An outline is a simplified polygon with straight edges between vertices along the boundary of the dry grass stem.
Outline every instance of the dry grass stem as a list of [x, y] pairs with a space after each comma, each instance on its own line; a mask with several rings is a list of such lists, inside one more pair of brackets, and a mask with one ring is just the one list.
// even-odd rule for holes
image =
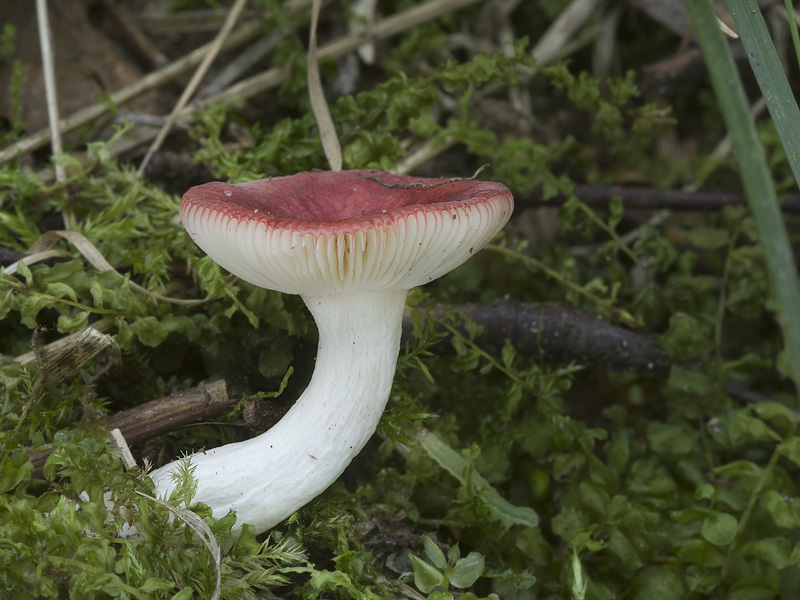
[[[120, 273], [115, 270], [93, 243], [80, 233], [73, 231], [59, 231], [51, 230], [43, 234], [30, 249], [30, 256], [24, 258], [11, 264], [5, 269], [4, 274], [11, 275], [16, 273], [20, 263], [31, 264], [44, 260], [53, 256], [51, 248], [61, 239], [65, 239], [74, 245], [91, 266], [101, 272], [111, 271], [122, 277]], [[134, 291], [146, 295], [155, 300], [164, 301], [169, 303], [190, 306], [202, 304], [207, 301], [200, 299], [175, 299], [158, 293], [152, 292], [130, 280], [129, 285]]]
[[[54, 69], [53, 52], [51, 41], [52, 34], [50, 29], [47, 0], [36, 0], [37, 21], [42, 59], [42, 64], [51, 139], [52, 155], [62, 154], [63, 149], [59, 126], [59, 120], [58, 99]], [[63, 165], [55, 163], [56, 180], [60, 183], [66, 180], [66, 175]], [[65, 226], [67, 221], [65, 216]]]
[[[109, 112], [110, 106], [119, 106], [149, 91], [157, 88], [173, 80], [201, 62], [214, 42], [202, 46], [170, 64], [147, 75], [138, 81], [111, 94], [108, 102], [99, 102], [75, 112], [63, 119], [58, 129], [61, 134], [74, 130]], [[51, 129], [43, 129], [0, 151], [0, 164], [14, 159], [19, 155], [28, 153], [46, 145], [51, 139]], [[261, 32], [261, 25], [258, 21], [246, 24], [230, 35], [223, 46], [223, 50], [235, 48], [255, 38]]]
[[[113, 326], [115, 321], [114, 317], [105, 317], [91, 324], [91, 327], [69, 334], [37, 349], [36, 351], [32, 351], [13, 357], [13, 360], [23, 365], [29, 365], [35, 363], [39, 357], [47, 357], [56, 356], [66, 351], [71, 351], [71, 348], [83, 346], [86, 342], [87, 337], [92, 340], [99, 339], [97, 334], [100, 334]], [[0, 359], [6, 360], [9, 358], [0, 354]], [[114, 337], [107, 336], [112, 342]]]
[[[385, 18], [359, 31], [353, 32], [320, 47], [317, 54], [318, 59], [326, 58], [335, 59], [355, 50], [363, 44], [388, 38], [453, 11], [475, 4], [480, 0], [432, 0], [398, 14]], [[198, 110], [214, 104], [246, 99], [278, 86], [286, 79], [288, 72], [285, 66], [271, 68], [205, 98], [185, 106], [178, 114], [177, 123], [187, 125], [192, 114]], [[122, 104], [143, 93], [170, 81], [199, 63], [208, 52], [212, 44], [207, 44], [165, 67], [146, 76], [139, 81], [112, 94], [109, 100], [115, 105]], [[42, 130], [0, 151], [0, 164], [46, 145], [50, 138], [50, 130]], [[109, 103], [98, 103], [74, 113], [62, 121], [60, 129], [61, 133], [73, 130], [97, 118], [109, 110]], [[261, 23], [255, 22], [246, 24], [227, 39], [222, 49], [237, 47], [256, 37], [261, 32]], [[296, 0], [287, 4], [287, 10], [298, 10], [310, 4], [310, 0]], [[142, 133], [137, 144], [153, 139], [155, 132]], [[111, 153], [117, 154], [123, 151], [112, 146]], [[125, 151], [132, 147], [123, 141]]]
[[317, 28], [321, 4], [321, 0], [313, 0], [312, 7], [311, 20], [307, 58], [307, 81], [309, 98], [319, 131], [324, 153], [332, 171], [340, 171], [342, 167], [342, 151], [336, 131], [323, 90], [320, 75], [317, 54]]
[[395, 170], [396, 174], [406, 175], [411, 173], [425, 163], [451, 148], [457, 143], [451, 137], [445, 140], [431, 140], [416, 149], [399, 162]]
[[179, 99], [166, 122], [151, 145], [137, 170], [137, 176], [141, 177], [153, 153], [158, 150], [173, 126], [181, 111], [193, 95], [210, 66], [222, 48], [224, 41], [229, 36], [245, 5], [247, 0], [237, 0], [230, 10], [223, 26]]
[[221, 569], [222, 559], [220, 546], [216, 538], [210, 528], [202, 519], [199, 515], [187, 509], [183, 509], [175, 507], [159, 499], [135, 489], [137, 494], [156, 503], [171, 512], [193, 530], [208, 549], [214, 562], [216, 570], [216, 583], [214, 592], [211, 597], [211, 600], [219, 600], [221, 593]]
[[553, 62], [562, 49], [575, 33], [600, 6], [603, 0], [573, 0], [571, 4], [561, 13], [535, 45], [531, 53], [538, 64], [546, 64]]
[[121, 458], [124, 468], [128, 470], [137, 466], [128, 444], [119, 428], [115, 428], [110, 431], [109, 435], [114, 443], [121, 451]]
[[240, 79], [243, 74], [250, 69], [259, 61], [269, 54], [286, 35], [287, 31], [275, 30], [268, 35], [259, 39], [245, 50], [240, 53], [205, 86], [197, 94], [197, 98], [205, 98], [223, 90], [234, 82]]
[[[320, 47], [317, 54], [318, 58], [336, 59], [354, 51], [368, 40], [379, 41], [395, 35], [454, 10], [474, 4], [480, 0], [432, 0], [424, 4], [384, 19], [362, 30], [348, 34]], [[236, 83], [224, 90], [191, 103], [182, 109], [176, 121], [178, 125], [188, 126], [194, 113], [211, 105], [247, 99], [276, 87], [283, 83], [288, 76], [288, 68], [284, 66], [274, 67]], [[135, 140], [123, 138], [110, 146], [108, 151], [113, 155], [117, 155], [151, 139], [156, 135], [153, 131], [134, 130], [126, 135], [135, 136]]]

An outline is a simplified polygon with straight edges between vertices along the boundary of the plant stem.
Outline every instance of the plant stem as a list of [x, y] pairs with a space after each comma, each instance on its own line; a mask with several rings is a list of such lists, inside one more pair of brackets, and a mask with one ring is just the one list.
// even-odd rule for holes
[[559, 272], [549, 267], [544, 263], [534, 258], [512, 249], [495, 244], [489, 244], [484, 249], [496, 252], [503, 255], [523, 262], [527, 264], [532, 268], [543, 271], [548, 276], [554, 279], [572, 291], [580, 294], [607, 311], [621, 321], [634, 328], [639, 328], [643, 325], [641, 321], [626, 311], [614, 306], [611, 301], [600, 298], [587, 291], [582, 287], [575, 283], [568, 280]]
[[776, 449], [770, 458], [769, 462], [763, 470], [761, 476], [753, 489], [740, 519], [735, 536], [728, 549], [722, 568], [722, 572], [723, 578], [727, 577], [731, 561], [735, 550], [745, 528], [751, 516], [761, 492], [764, 486], [771, 475], [776, 465], [782, 454], [779, 449]]

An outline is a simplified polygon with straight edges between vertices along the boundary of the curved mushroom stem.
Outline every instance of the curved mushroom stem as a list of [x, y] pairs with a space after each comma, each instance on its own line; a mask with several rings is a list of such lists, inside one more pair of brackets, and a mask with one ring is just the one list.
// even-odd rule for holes
[[[320, 494], [337, 479], [374, 433], [391, 390], [399, 349], [402, 318], [407, 289], [303, 298], [315, 320], [319, 331], [319, 346], [315, 369], [308, 387], [289, 411], [276, 425], [260, 436], [191, 455], [190, 459], [198, 486], [193, 501], [206, 503], [218, 519], [233, 509], [237, 514], [236, 531], [246, 522], [254, 525], [257, 533], [266, 531]], [[173, 461], [150, 474], [161, 497], [167, 496], [176, 485], [172, 475], [180, 463]]]

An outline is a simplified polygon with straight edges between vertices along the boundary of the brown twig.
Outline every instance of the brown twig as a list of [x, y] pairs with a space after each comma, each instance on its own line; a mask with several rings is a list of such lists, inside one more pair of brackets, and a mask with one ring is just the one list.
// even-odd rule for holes
[[[108, 430], [119, 429], [128, 443], [136, 443], [174, 430], [180, 427], [220, 413], [235, 404], [236, 400], [228, 397], [224, 379], [158, 399], [130, 409], [107, 416], [107, 426]], [[43, 468], [51, 449], [31, 452], [30, 459], [34, 466], [34, 477], [41, 477]]]
[[[554, 364], [567, 364], [572, 362], [584, 366], [597, 367], [619, 372], [631, 372], [658, 378], [668, 378], [671, 364], [668, 354], [653, 338], [609, 323], [599, 316], [566, 304], [554, 303], [531, 303], [503, 300], [488, 303], [462, 304], [438, 308], [427, 313], [440, 320], [448, 308], [455, 310], [483, 327], [483, 331], [474, 341], [490, 354], [498, 354], [508, 338], [520, 355]], [[404, 339], [408, 339], [411, 328], [411, 317], [408, 310], [404, 316]], [[436, 353], [453, 352], [449, 344], [441, 343], [434, 348]]]

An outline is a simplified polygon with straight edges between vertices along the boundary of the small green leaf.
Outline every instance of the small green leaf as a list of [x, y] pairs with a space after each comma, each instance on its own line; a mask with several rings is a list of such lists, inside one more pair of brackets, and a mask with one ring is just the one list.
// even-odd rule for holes
[[426, 594], [430, 593], [434, 588], [443, 584], [444, 578], [443, 574], [431, 565], [414, 555], [409, 555], [412, 565], [414, 573], [414, 581], [417, 588], [422, 592]]
[[707, 541], [717, 546], [724, 546], [730, 544], [736, 536], [738, 525], [738, 521], [734, 516], [727, 513], [715, 513], [706, 519], [701, 526], [701, 534]]
[[3, 461], [0, 473], [0, 493], [4, 493], [14, 489], [22, 481], [30, 478], [33, 466], [24, 452], [14, 451], [11, 456], [11, 459]]
[[193, 588], [189, 587], [185, 587], [173, 596], [170, 600], [191, 600], [194, 596], [194, 592]]
[[445, 569], [447, 566], [447, 562], [444, 554], [437, 544], [429, 537], [426, 536], [424, 540], [424, 550], [426, 555], [438, 569]]
[[786, 498], [775, 490], [771, 489], [762, 492], [759, 501], [761, 505], [767, 512], [774, 523], [779, 527], [790, 529], [794, 529], [800, 526], [800, 503], [795, 502], [793, 498]]
[[800, 439], [796, 436], [790, 436], [781, 442], [778, 446], [778, 451], [785, 457], [796, 465], [800, 467]]
[[762, 472], [762, 468], [758, 465], [750, 461], [742, 460], [737, 460], [720, 466], [713, 469], [714, 473], [728, 479], [749, 478], [757, 478], [761, 476]]
[[67, 297], [74, 302], [77, 302], [77, 296], [73, 288], [62, 282], [55, 282], [46, 284], [46, 289], [48, 294], [61, 298]]
[[24, 325], [30, 328], [34, 328], [38, 325], [37, 320], [38, 313], [52, 304], [52, 300], [39, 295], [30, 295], [25, 298], [19, 308], [20, 314], [20, 322]]
[[32, 285], [33, 281], [33, 277], [29, 267], [24, 262], [20, 261], [17, 267], [17, 273], [23, 277], [25, 281], [28, 286]]
[[416, 436], [416, 440], [424, 451], [443, 468], [456, 478], [463, 486], [470, 486], [473, 492], [484, 504], [493, 518], [501, 522], [507, 530], [514, 525], [520, 525], [534, 527], [538, 525], [538, 515], [531, 507], [514, 505], [505, 500], [493, 486], [484, 478], [472, 469], [470, 463], [432, 432], [424, 431]]
[[698, 501], [703, 500], [707, 500], [711, 499], [715, 496], [716, 492], [714, 486], [708, 483], [704, 483], [697, 487], [694, 494], [694, 499]]
[[779, 591], [774, 583], [763, 578], [763, 576], [757, 577], [748, 577], [740, 580], [733, 584], [726, 595], [724, 600], [771, 600], [777, 597]]
[[175, 586], [175, 582], [153, 577], [150, 577], [139, 587], [139, 591], [147, 594], [159, 591], [167, 591], [173, 589]]
[[574, 600], [585, 600], [588, 583], [584, 578], [583, 573], [583, 569], [578, 552], [574, 547], [571, 561], [572, 571], [572, 576], [571, 589]]
[[503, 363], [506, 368], [511, 368], [517, 353], [515, 348], [511, 343], [509, 339], [506, 339], [502, 350], [501, 355]]
[[737, 551], [737, 555], [748, 558], [760, 558], [779, 570], [784, 569], [793, 564], [792, 557], [792, 548], [790, 543], [786, 538], [780, 537], [770, 537], [761, 539], [746, 541]]
[[159, 320], [153, 316], [149, 316], [136, 320], [130, 327], [143, 345], [151, 347], [155, 347], [161, 344], [166, 338], [169, 333]]
[[460, 588], [466, 588], [472, 586], [475, 582], [482, 574], [485, 566], [485, 560], [483, 556], [476, 552], [470, 552], [469, 555], [456, 561], [450, 573], [450, 583], [454, 586]]
[[718, 569], [711, 569], [702, 567], [696, 564], [692, 564], [687, 567], [684, 580], [690, 591], [707, 594], [717, 587], [721, 580], [722, 576]]
[[726, 246], [729, 242], [729, 233], [727, 230], [708, 227], [697, 227], [692, 229], [687, 233], [687, 237], [691, 243], [701, 249], [712, 250]]
[[628, 597], [634, 600], [681, 600], [684, 596], [685, 589], [676, 568], [667, 566], [649, 566], [639, 571], [631, 586], [632, 593]]
[[647, 434], [648, 440], [654, 452], [659, 455], [671, 457], [685, 455], [693, 451], [697, 446], [698, 433], [687, 425], [681, 424], [672, 424], [657, 422], [650, 423], [647, 429]]
[[57, 328], [60, 333], [72, 333], [84, 328], [88, 324], [89, 312], [87, 311], [81, 311], [73, 316], [63, 314], [59, 316], [57, 323]]

